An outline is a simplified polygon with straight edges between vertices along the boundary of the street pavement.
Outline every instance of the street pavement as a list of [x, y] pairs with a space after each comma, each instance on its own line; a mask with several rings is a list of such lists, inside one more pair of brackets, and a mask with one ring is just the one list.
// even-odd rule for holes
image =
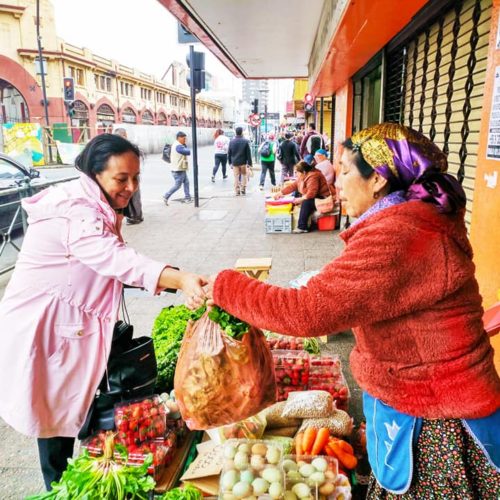
[[[342, 244], [337, 232], [315, 232], [304, 234], [264, 234], [264, 193], [258, 189], [258, 169], [252, 179], [245, 197], [235, 197], [232, 188], [233, 179], [229, 168], [228, 178], [223, 180], [220, 170], [215, 183], [210, 181], [214, 150], [210, 146], [199, 149], [200, 208], [174, 200], [183, 198], [182, 188], [174, 196], [169, 206], [163, 205], [162, 194], [173, 184], [168, 165], [161, 160], [160, 155], [149, 155], [144, 162], [141, 181], [144, 222], [138, 225], [124, 226], [123, 235], [128, 244], [138, 251], [157, 260], [197, 273], [212, 274], [226, 268], [232, 268], [238, 258], [272, 257], [272, 267], [268, 282], [276, 285], [285, 286], [304, 271], [319, 269], [342, 251]], [[35, 439], [17, 434], [0, 419], [0, 499], [20, 499], [27, 495], [43, 491]], [[180, 293], [151, 297], [144, 293], [130, 292], [125, 300], [136, 335], [149, 335], [155, 318], [163, 307], [183, 303], [184, 298]], [[352, 394], [351, 413], [357, 422], [361, 416], [359, 388], [353, 383], [346, 361], [353, 344], [352, 333], [346, 332], [331, 337], [322, 350], [338, 354], [342, 360], [346, 377]], [[45, 169], [44, 175], [50, 178], [61, 178], [76, 172], [72, 167]], [[0, 298], [10, 276], [0, 276]], [[270, 190], [269, 179], [266, 180], [266, 190]]]

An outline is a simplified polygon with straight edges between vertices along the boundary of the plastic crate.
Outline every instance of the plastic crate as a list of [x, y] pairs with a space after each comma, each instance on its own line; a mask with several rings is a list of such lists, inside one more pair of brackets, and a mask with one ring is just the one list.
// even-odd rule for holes
[[273, 216], [266, 216], [265, 221], [265, 227], [266, 233], [292, 233], [292, 215], [275, 215]]

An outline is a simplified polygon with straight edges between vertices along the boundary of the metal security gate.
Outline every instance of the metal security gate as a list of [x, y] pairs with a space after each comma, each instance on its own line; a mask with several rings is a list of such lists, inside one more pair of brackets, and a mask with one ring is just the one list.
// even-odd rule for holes
[[448, 155], [449, 170], [462, 182], [467, 196], [466, 223], [470, 224], [480, 126], [483, 92], [486, 73], [492, 0], [458, 0], [451, 2], [434, 1], [400, 34], [386, 48], [387, 69], [385, 91], [384, 120], [403, 123], [427, 135]]

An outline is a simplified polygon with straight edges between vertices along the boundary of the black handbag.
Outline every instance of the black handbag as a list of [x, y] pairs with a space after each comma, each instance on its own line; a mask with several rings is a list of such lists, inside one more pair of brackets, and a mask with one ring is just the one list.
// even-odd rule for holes
[[133, 338], [133, 326], [123, 321], [118, 321], [114, 326], [113, 338], [106, 372], [97, 390], [95, 398], [89, 411], [85, 422], [78, 435], [78, 439], [82, 440], [99, 430], [114, 430], [114, 406], [118, 403], [129, 400], [148, 397], [154, 394], [157, 376], [157, 364], [154, 350], [153, 341], [150, 337]]

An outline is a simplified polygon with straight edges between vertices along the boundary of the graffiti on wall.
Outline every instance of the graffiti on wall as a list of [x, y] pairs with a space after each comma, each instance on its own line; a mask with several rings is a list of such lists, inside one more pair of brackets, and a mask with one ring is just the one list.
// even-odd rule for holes
[[42, 138], [42, 130], [40, 124], [32, 123], [4, 123], [2, 127], [4, 146], [4, 152], [9, 155], [17, 159], [23, 164], [30, 163], [35, 166], [41, 166], [45, 165]]

